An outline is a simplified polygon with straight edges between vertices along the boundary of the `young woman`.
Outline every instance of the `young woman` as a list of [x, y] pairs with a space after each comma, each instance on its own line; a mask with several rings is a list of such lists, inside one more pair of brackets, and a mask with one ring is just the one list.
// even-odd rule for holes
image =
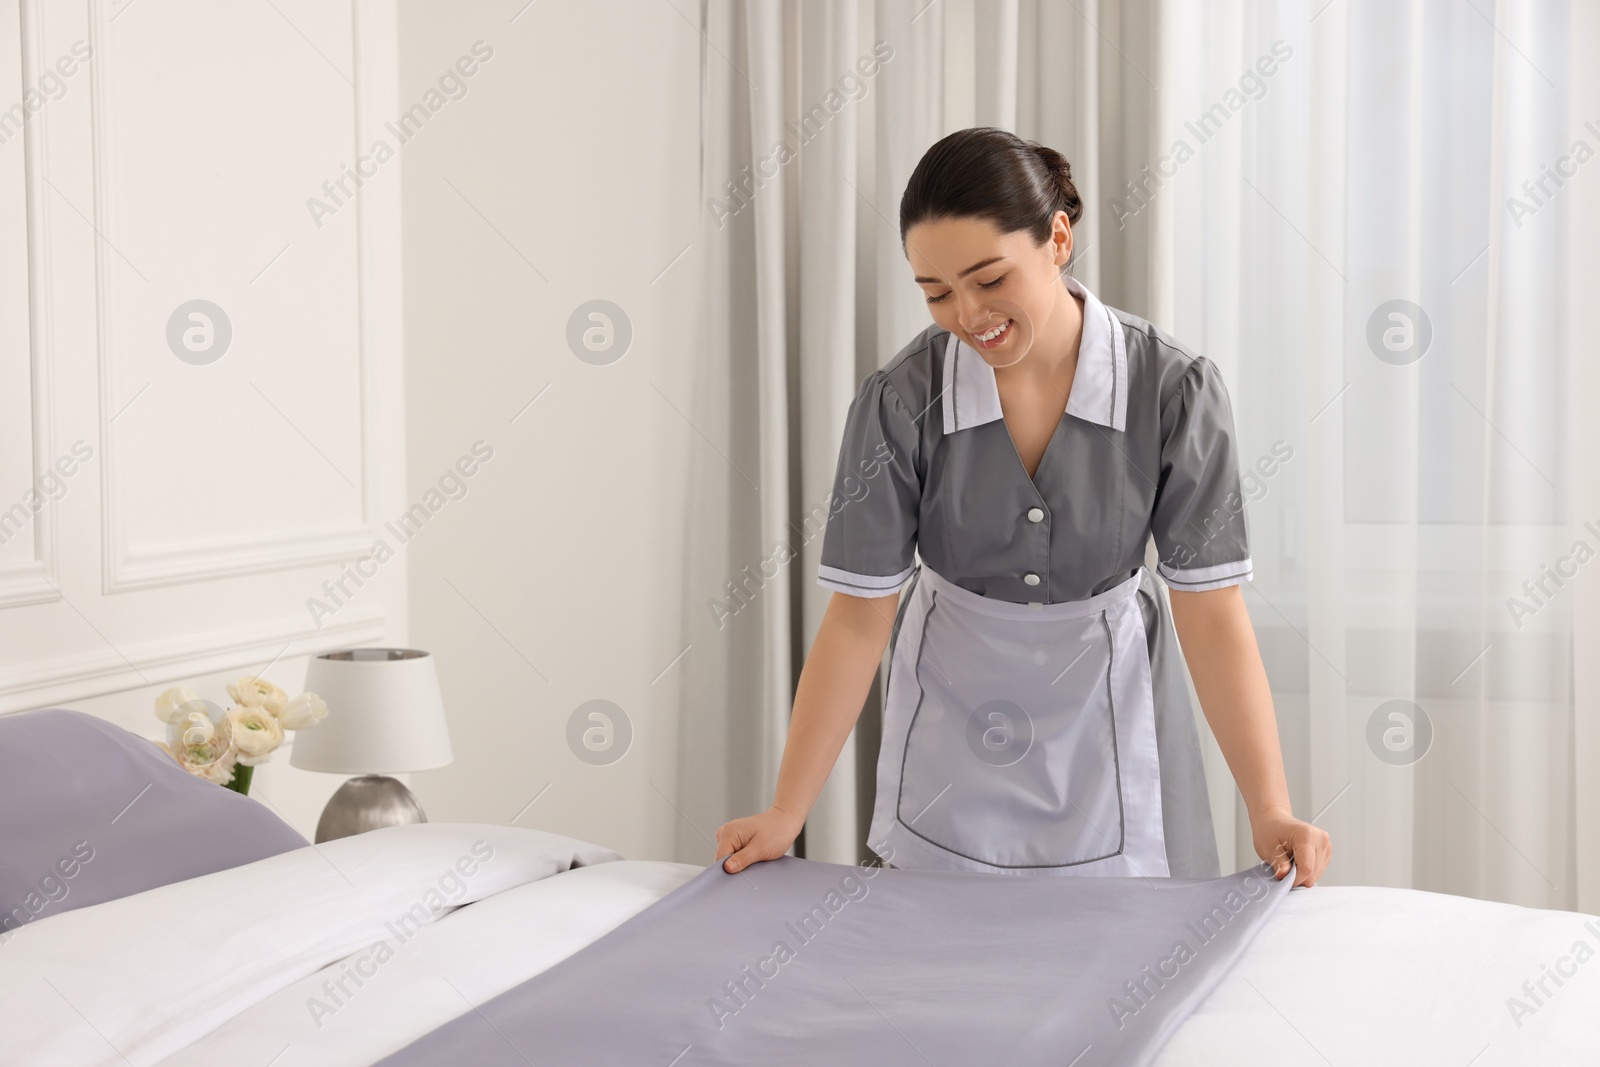
[[[1281, 879], [1294, 861], [1298, 885], [1314, 885], [1331, 856], [1328, 834], [1291, 813], [1270, 693], [1239, 584], [1252, 574], [1230, 403], [1218, 368], [1137, 316], [1106, 306], [1065, 270], [1083, 208], [1066, 161], [1055, 151], [990, 127], [954, 132], [930, 148], [912, 174], [899, 208], [902, 246], [934, 320], [885, 366], [867, 376], [849, 410], [834, 491], [848, 501], [828, 518], [817, 581], [834, 593], [799, 682], [773, 805], [718, 828], [717, 857], [729, 873], [784, 854], [795, 840], [860, 711], [893, 632], [870, 848], [895, 866], [1032, 874], [1215, 877], [1220, 871], [1199, 745], [1173, 625], [1204, 712], [1246, 801], [1255, 849]], [[1153, 536], [1170, 608], [1143, 562]]]

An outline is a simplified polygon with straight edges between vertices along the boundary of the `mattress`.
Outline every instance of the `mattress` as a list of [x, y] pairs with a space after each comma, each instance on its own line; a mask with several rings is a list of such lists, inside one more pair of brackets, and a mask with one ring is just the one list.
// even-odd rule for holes
[[[341, 853], [330, 843], [32, 923], [0, 945], [0, 1027], [8, 1065], [113, 1064], [178, 1067], [240, 1062], [289, 1067], [372, 1065], [573, 956], [705, 872], [696, 865], [608, 858], [605, 850], [518, 828], [435, 824], [387, 839], [405, 848], [381, 849], [354, 839]], [[1159, 1067], [1203, 1067], [1253, 1062], [1397, 1064], [1595, 1064], [1600, 1053], [1600, 918], [1410, 890], [1323, 886], [1289, 890], [1233, 963], [1168, 1037], [1153, 1062]], [[483, 839], [496, 851], [463, 892], [431, 922], [392, 926], [398, 908], [425, 895], [451, 861]]]
[[[1359, 1064], [1586, 1065], [1600, 1064], [1600, 918], [1412, 890], [1366, 887], [1317, 886], [1292, 889], [1228, 973], [1173, 1034], [1154, 1062], [1157, 1067], [1231, 1067], [1252, 1062]], [[371, 983], [319, 1028], [308, 1007], [340, 967], [331, 967], [300, 981], [164, 1062], [165, 1067], [196, 1067], [286, 1051], [275, 1067], [346, 1067], [373, 1062], [456, 1016], [546, 969], [699, 874], [702, 867], [674, 863], [628, 860], [576, 869], [463, 909], [420, 934], [410, 955], [392, 960], [383, 983]], [[1559, 965], [1570, 977], [1532, 985]]]

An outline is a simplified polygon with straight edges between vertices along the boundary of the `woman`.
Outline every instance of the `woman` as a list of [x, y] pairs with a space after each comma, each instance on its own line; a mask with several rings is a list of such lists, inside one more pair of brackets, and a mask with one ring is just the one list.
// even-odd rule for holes
[[885, 366], [867, 376], [849, 410], [834, 489], [846, 502], [828, 518], [817, 582], [834, 593], [800, 679], [774, 801], [765, 812], [727, 822], [717, 832], [717, 857], [729, 873], [784, 854], [796, 838], [858, 715], [890, 635], [894, 633], [869, 847], [896, 866], [1051, 875], [1216, 877], [1219, 866], [1194, 719], [1165, 601], [1142, 561], [1153, 536], [1178, 638], [1204, 712], [1247, 803], [1255, 849], [1281, 879], [1294, 861], [1298, 885], [1313, 886], [1330, 858], [1328, 834], [1291, 814], [1269, 689], [1239, 585], [1252, 574], [1229, 398], [1216, 367], [1138, 317], [1106, 306], [1064, 270], [1083, 209], [1066, 161], [1055, 151], [990, 127], [950, 134], [927, 151], [910, 178], [899, 209], [903, 249], [935, 320]]

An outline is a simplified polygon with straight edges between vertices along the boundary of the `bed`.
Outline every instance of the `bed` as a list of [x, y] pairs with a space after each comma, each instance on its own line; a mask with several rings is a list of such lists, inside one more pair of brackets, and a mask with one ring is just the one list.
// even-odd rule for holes
[[[262, 857], [45, 914], [0, 933], [0, 1061], [8, 1065], [347, 1065], [437, 1063], [609, 1063], [617, 1032], [652, 1017], [652, 1038], [680, 1012], [652, 1013], [691, 980], [686, 960], [628, 953], [646, 941], [737, 907], [763, 923], [782, 919], [785, 887], [824, 877], [852, 868], [787, 859], [753, 867], [757, 882], [698, 865], [627, 859], [600, 845], [534, 829], [486, 824], [435, 823], [384, 830], [319, 845], [274, 842]], [[1121, 1059], [1106, 1046], [1059, 1056], [1063, 1031], [1036, 1058], [996, 1054], [1003, 1062], [1146, 1063], [1167, 1067], [1273, 1062], [1348, 1064], [1600, 1064], [1600, 918], [1409, 890], [1329, 886], [1293, 889], [1276, 882], [1227, 947], [1202, 953], [1205, 980], [1154, 1004], [1164, 1014], [1144, 1044]], [[1034, 973], [993, 1006], [967, 1017], [960, 1029], [975, 1040], [930, 1042], [902, 1014], [919, 997], [948, 1014], [1010, 980], [1008, 960], [1028, 952], [1018, 940], [928, 982], [938, 966], [918, 965], [923, 983], [889, 1004], [869, 986], [856, 1022], [883, 1043], [808, 1062], [946, 1064], [974, 1062], [972, 1047], [1008, 1048], [1020, 1038], [1017, 1023], [1082, 1009], [1065, 978], [1094, 968], [1096, 949], [1068, 962], [1056, 998], [1020, 1005], [1017, 994], [1039, 985]], [[807, 1062], [827, 1033], [848, 1032], [852, 1022], [805, 991], [807, 982], [866, 981], [865, 945], [885, 975], [920, 949], [904, 930], [869, 946], [863, 929], [840, 924], [790, 963], [758, 1005], [764, 1012], [787, 996], [790, 1014], [763, 1033], [748, 1012], [736, 1026], [766, 1042], [763, 1063]], [[888, 870], [875, 872], [880, 911], [869, 926], [905, 909], [890, 888], [913, 886], [924, 904], [962, 897], [953, 914], [1032, 907], [1020, 893], [1111, 891], [1125, 899], [1213, 889], [1196, 880], [1031, 879]], [[0, 845], [9, 860], [35, 846], [14, 806], [0, 817]], [[572, 1033], [591, 1036], [594, 1054], [553, 1051], [543, 1032], [570, 1017]], [[1112, 917], [1097, 923], [1104, 947], [1129, 944], [1138, 924]], [[659, 1061], [664, 1067], [721, 1061], [703, 1044]], [[0, 792], [19, 745], [0, 719]], [[554, 1012], [526, 1037], [515, 1032], [518, 1011]], [[940, 950], [961, 951], [960, 929], [939, 932]], [[698, 893], [712, 908], [697, 919], [687, 910]], [[462, 1055], [474, 1033], [485, 1052]], [[87, 888], [93, 859], [73, 878]], [[1037, 914], [1012, 930], [1042, 928]]]

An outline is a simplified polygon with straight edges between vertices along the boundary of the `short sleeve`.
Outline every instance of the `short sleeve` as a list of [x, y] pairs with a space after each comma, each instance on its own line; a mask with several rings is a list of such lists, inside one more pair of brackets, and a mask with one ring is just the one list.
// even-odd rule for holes
[[881, 369], [867, 376], [849, 408], [828, 509], [817, 582], [825, 588], [861, 597], [881, 597], [895, 594], [913, 573], [921, 492], [917, 463], [920, 434], [914, 417]]
[[1162, 442], [1160, 476], [1152, 518], [1152, 531], [1159, 556], [1158, 571], [1172, 589], [1197, 592], [1250, 580], [1252, 568], [1235, 430], [1228, 393], [1218, 368], [1205, 357], [1195, 357], [1161, 413]]

